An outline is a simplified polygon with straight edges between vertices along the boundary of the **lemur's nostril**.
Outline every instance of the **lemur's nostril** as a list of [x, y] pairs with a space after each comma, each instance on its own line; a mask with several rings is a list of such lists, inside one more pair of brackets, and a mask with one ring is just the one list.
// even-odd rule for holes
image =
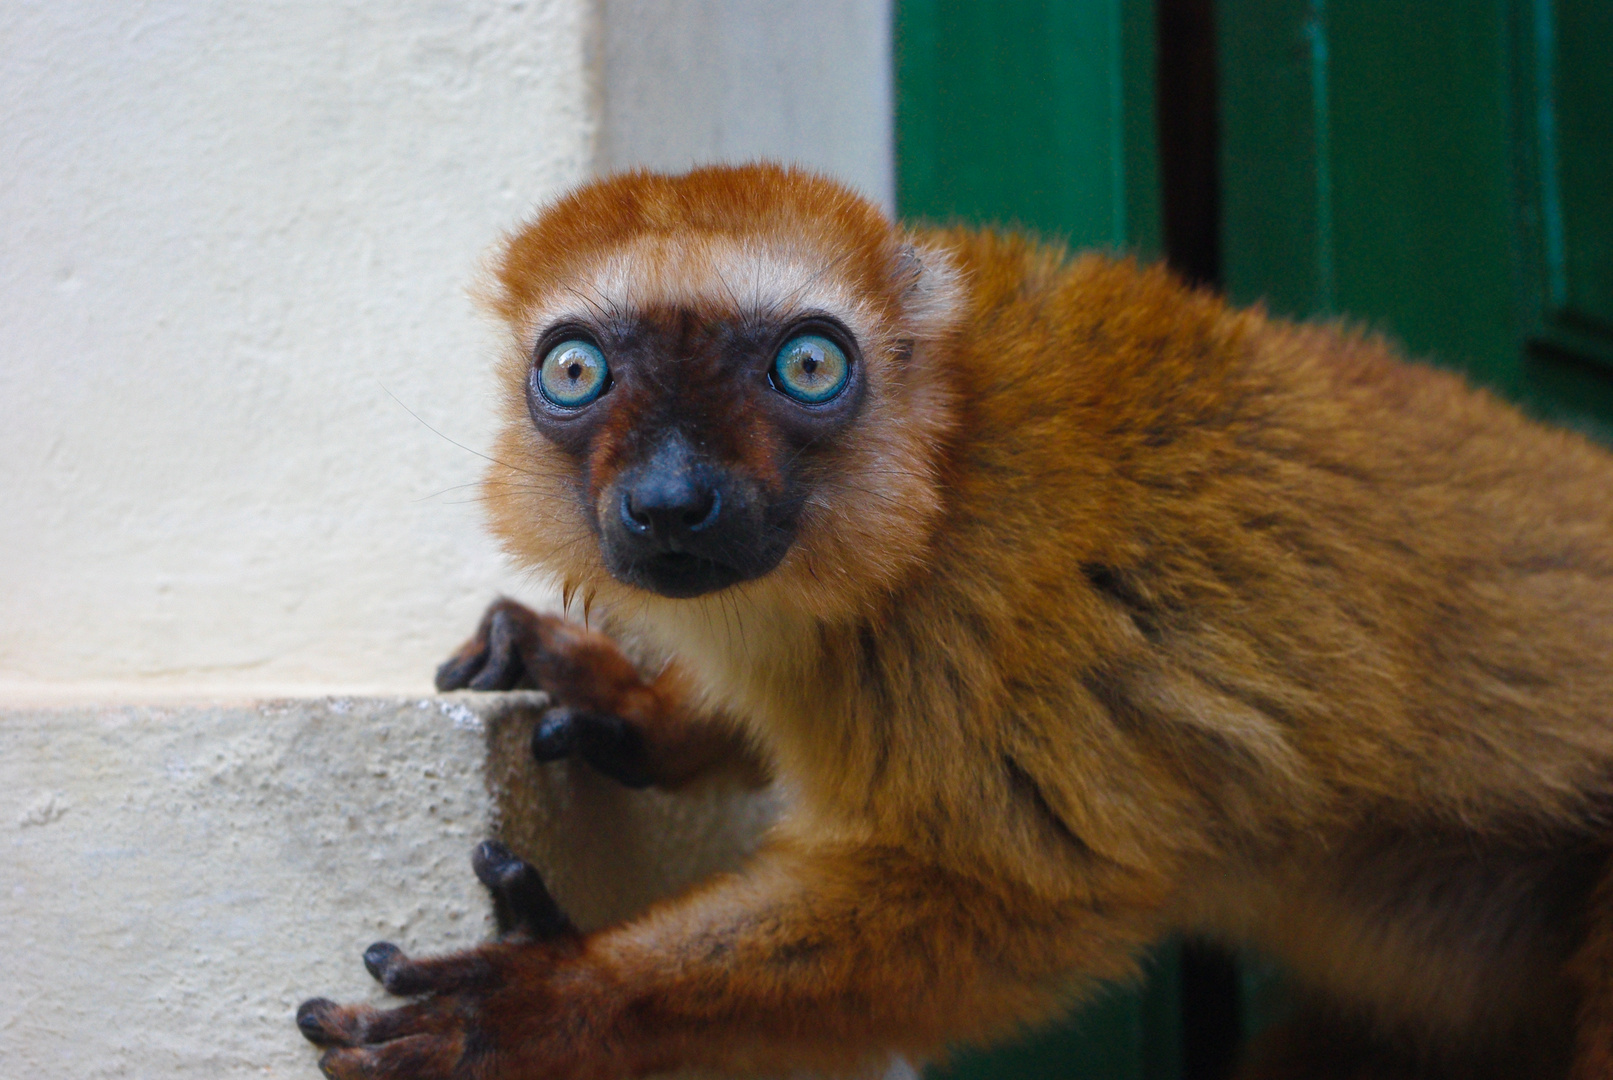
[[623, 492], [620, 509], [622, 519], [631, 531], [641, 533], [647, 533], [651, 530], [652, 522], [651, 516], [635, 505], [632, 491]]
[[690, 508], [684, 515], [684, 523], [691, 532], [697, 532], [711, 525], [720, 514], [721, 500], [720, 491], [714, 488], [705, 491], [703, 500]]

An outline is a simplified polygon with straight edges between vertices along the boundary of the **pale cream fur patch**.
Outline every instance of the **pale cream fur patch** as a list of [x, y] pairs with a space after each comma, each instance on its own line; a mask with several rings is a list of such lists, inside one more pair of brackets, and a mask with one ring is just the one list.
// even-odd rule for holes
[[644, 236], [580, 264], [572, 284], [528, 309], [517, 331], [529, 345], [548, 327], [562, 321], [594, 322], [604, 314], [629, 315], [659, 307], [695, 307], [725, 309], [740, 315], [764, 315], [783, 320], [818, 312], [835, 317], [851, 331], [865, 351], [892, 336], [936, 337], [956, 320], [962, 302], [960, 277], [943, 251], [929, 250], [922, 257], [922, 269], [911, 289], [902, 327], [884, 327], [872, 299], [861, 295], [835, 270], [855, 253], [823, 251], [803, 243], [769, 243], [753, 238], [661, 236]]

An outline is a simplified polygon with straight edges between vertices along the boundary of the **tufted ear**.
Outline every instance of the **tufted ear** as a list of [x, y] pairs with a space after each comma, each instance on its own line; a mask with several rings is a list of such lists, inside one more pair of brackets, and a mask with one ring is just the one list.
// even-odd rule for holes
[[911, 244], [903, 244], [897, 249], [893, 281], [905, 292], [918, 285], [924, 271], [923, 261], [916, 247]]
[[893, 278], [903, 297], [906, 335], [927, 339], [938, 337], [954, 329], [962, 317], [965, 303], [963, 275], [944, 249], [915, 242], [901, 244], [896, 252]]

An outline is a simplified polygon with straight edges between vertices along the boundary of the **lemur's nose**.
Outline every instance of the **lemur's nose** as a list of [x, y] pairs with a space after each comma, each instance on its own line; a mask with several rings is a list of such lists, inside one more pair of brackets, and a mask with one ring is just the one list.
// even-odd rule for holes
[[631, 533], [665, 543], [675, 543], [679, 538], [705, 530], [716, 521], [721, 511], [721, 492], [710, 470], [696, 462], [683, 439], [668, 439], [623, 487], [620, 505], [622, 520]]
[[665, 480], [654, 478], [632, 486], [622, 495], [622, 515], [628, 527], [637, 533], [667, 540], [682, 534], [699, 532], [715, 521], [720, 511], [720, 494], [716, 489], [706, 484], [679, 479]]

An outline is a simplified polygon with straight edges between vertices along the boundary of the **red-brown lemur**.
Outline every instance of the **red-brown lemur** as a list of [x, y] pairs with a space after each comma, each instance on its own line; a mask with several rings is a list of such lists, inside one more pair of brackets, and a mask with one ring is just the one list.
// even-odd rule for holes
[[[1057, 1013], [1101, 981], [1128, 977], [1142, 949], [1174, 930], [1264, 949], [1312, 996], [1248, 1067], [1254, 1076], [1613, 1077], [1613, 456], [1359, 333], [1236, 310], [1153, 269], [990, 232], [908, 230], [835, 182], [796, 169], [752, 166], [600, 179], [551, 204], [502, 248], [491, 305], [508, 325], [502, 429], [482, 494], [496, 531], [512, 556], [588, 602], [612, 636], [502, 600], [438, 678], [442, 689], [541, 686], [556, 702], [533, 743], [541, 758], [577, 754], [625, 783], [677, 786], [742, 755], [787, 792], [788, 809], [748, 867], [596, 933], [573, 929], [530, 866], [491, 842], [474, 862], [493, 894], [501, 936], [468, 952], [420, 960], [379, 944], [364, 959], [387, 989], [416, 999], [391, 1011], [312, 1000], [298, 1014], [328, 1076], [471, 1080], [618, 1078], [694, 1065], [728, 1071], [851, 1070], [896, 1051], [918, 1059]], [[614, 642], [667, 660], [646, 674]]]

